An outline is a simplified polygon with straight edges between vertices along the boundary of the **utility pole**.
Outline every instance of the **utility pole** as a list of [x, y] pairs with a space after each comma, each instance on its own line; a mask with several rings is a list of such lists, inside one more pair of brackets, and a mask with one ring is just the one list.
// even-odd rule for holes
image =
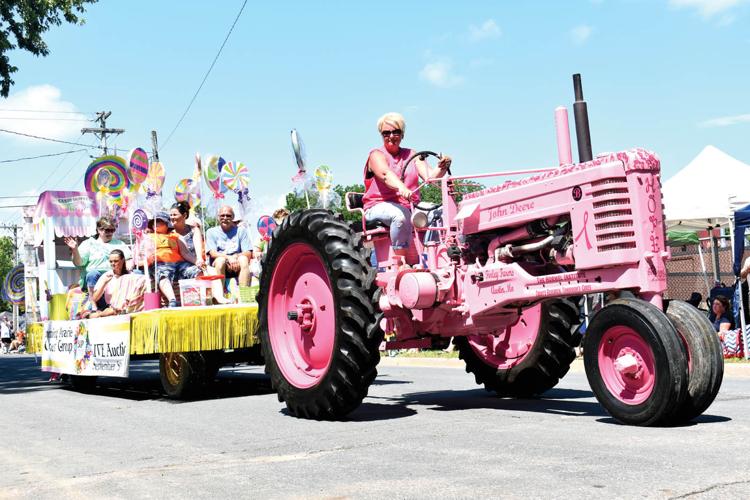
[[125, 129], [110, 128], [106, 127], [106, 120], [111, 115], [111, 111], [102, 111], [96, 113], [96, 117], [95, 121], [99, 123], [99, 128], [82, 128], [81, 130], [82, 134], [93, 133], [100, 141], [105, 156], [108, 153], [107, 146], [107, 135], [118, 135], [125, 132]]
[[[9, 230], [13, 231], [13, 241], [14, 251], [13, 260], [14, 268], [18, 263], [18, 234], [19, 226], [15, 225], [9, 225], [1, 224], [0, 229]], [[13, 306], [12, 319], [13, 317], [13, 333], [18, 332], [19, 306], [14, 303]]]

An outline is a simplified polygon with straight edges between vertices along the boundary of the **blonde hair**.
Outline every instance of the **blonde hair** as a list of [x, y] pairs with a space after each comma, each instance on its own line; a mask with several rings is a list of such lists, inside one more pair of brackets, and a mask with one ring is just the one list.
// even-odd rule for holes
[[389, 112], [380, 117], [377, 123], [378, 132], [382, 132], [383, 126], [386, 125], [390, 125], [396, 127], [402, 131], [402, 135], [405, 134], [405, 122], [404, 118], [400, 113], [394, 112]]

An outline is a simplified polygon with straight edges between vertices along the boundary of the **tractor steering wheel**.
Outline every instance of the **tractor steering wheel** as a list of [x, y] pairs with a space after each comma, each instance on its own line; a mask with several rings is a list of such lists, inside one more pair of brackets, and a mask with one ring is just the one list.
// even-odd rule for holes
[[[442, 155], [428, 150], [415, 152], [406, 162], [401, 175], [401, 180], [403, 183], [408, 168], [411, 162], [418, 158], [423, 161], [429, 156], [433, 156], [439, 160], [442, 158]], [[430, 211], [440, 207], [443, 204], [434, 204], [426, 202], [421, 202], [415, 205], [415, 208], [429, 212]], [[416, 191], [426, 184], [426, 181], [417, 187]], [[449, 175], [451, 174], [450, 166], [446, 170]]]

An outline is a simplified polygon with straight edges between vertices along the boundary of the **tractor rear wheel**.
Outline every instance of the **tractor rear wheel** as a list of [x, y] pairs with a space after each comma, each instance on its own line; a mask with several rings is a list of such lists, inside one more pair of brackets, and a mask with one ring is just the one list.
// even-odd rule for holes
[[575, 347], [580, 343], [580, 335], [571, 331], [578, 321], [578, 312], [573, 304], [565, 300], [553, 300], [538, 304], [525, 310], [517, 323], [508, 329], [504, 336], [480, 335], [454, 338], [454, 343], [459, 352], [459, 357], [466, 362], [466, 372], [473, 373], [478, 384], [483, 384], [488, 391], [493, 391], [502, 396], [529, 397], [542, 393], [554, 387], [567, 372], [575, 356]]
[[340, 217], [324, 210], [309, 210], [290, 214], [275, 231], [263, 263], [263, 273], [258, 297], [260, 316], [260, 335], [265, 367], [280, 401], [285, 402], [290, 413], [299, 417], [317, 419], [337, 419], [345, 416], [360, 405], [377, 373], [376, 368], [380, 358], [378, 350], [383, 334], [375, 320], [374, 291], [374, 273], [365, 259], [360, 239]]
[[681, 407], [686, 396], [688, 387], [688, 367], [686, 351], [674, 326], [665, 313], [650, 303], [637, 299], [618, 299], [597, 312], [592, 319], [584, 337], [584, 362], [589, 383], [597, 399], [614, 418], [626, 424], [647, 426], [667, 424]]
[[677, 424], [687, 422], [700, 415], [711, 405], [719, 391], [722, 382], [724, 369], [723, 355], [719, 339], [712, 325], [706, 316], [694, 307], [685, 302], [673, 300], [668, 303], [667, 316], [674, 326], [687, 349], [689, 378], [687, 394], [682, 404], [668, 423]]

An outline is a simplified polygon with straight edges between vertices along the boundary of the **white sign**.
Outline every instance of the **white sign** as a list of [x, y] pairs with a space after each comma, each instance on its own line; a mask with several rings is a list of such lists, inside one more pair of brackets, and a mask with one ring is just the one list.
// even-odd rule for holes
[[94, 376], [127, 377], [129, 368], [130, 315], [119, 315], [110, 317], [70, 321], [44, 321], [44, 331], [42, 355], [42, 371], [61, 373], [73, 375]]

